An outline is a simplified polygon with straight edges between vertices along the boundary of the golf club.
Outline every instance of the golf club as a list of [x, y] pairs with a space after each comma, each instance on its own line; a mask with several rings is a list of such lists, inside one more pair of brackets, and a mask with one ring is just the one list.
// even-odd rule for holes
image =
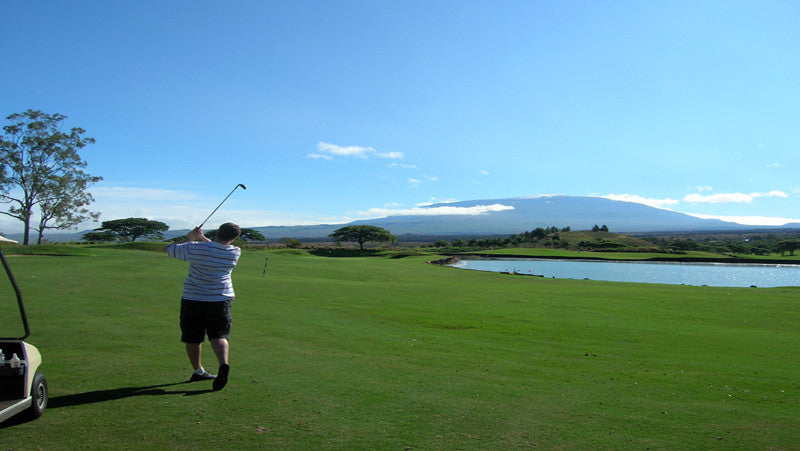
[[246, 185], [242, 184], [237, 184], [234, 188], [222, 201], [197, 228], [200, 229], [221, 206], [233, 193], [237, 188], [241, 187], [241, 188], [246, 190], [247, 189]]

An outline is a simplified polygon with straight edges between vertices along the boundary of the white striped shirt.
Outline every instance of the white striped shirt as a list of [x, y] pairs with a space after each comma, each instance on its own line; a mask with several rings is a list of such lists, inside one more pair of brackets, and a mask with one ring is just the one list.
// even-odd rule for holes
[[182, 298], [188, 300], [212, 302], [228, 300], [234, 300], [234, 291], [231, 278], [231, 271], [237, 264], [241, 251], [238, 247], [231, 245], [226, 245], [213, 241], [208, 242], [192, 242], [169, 245], [166, 252], [170, 257], [189, 262], [190, 264], [188, 275], [184, 282]]

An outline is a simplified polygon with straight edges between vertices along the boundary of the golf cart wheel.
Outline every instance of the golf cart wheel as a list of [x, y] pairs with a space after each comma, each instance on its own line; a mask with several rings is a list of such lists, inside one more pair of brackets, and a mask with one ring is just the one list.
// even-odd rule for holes
[[42, 374], [37, 372], [34, 376], [31, 390], [32, 404], [26, 412], [27, 416], [31, 419], [35, 419], [41, 417], [46, 408], [48, 399], [48, 385], [46, 379]]

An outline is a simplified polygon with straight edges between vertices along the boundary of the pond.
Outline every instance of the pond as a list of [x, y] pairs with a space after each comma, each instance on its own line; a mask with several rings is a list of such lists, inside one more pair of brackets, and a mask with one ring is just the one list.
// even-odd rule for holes
[[451, 266], [463, 269], [542, 276], [552, 278], [588, 279], [605, 281], [717, 286], [722, 287], [763, 287], [796, 286], [800, 285], [800, 265], [720, 263], [637, 262], [540, 259], [476, 259], [474, 260], [461, 260]]

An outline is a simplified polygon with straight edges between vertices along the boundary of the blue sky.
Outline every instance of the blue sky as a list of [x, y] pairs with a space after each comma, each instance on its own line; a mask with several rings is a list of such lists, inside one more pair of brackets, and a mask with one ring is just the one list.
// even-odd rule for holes
[[[800, 82], [800, 3], [793, 1], [245, 1], [4, 1], [0, 2], [4, 23], [0, 31], [0, 116], [32, 109], [67, 115], [67, 126], [82, 126], [97, 142], [81, 151], [90, 173], [105, 178], [91, 189], [102, 220], [138, 216], [165, 221], [173, 230], [199, 224], [239, 182], [249, 189], [237, 191], [208, 224], [232, 220], [246, 226], [336, 223], [406, 212], [436, 202], [561, 194], [631, 200], [702, 217], [717, 217], [750, 224], [800, 223]], [[0, 217], [0, 231], [17, 232], [20, 224]]]

